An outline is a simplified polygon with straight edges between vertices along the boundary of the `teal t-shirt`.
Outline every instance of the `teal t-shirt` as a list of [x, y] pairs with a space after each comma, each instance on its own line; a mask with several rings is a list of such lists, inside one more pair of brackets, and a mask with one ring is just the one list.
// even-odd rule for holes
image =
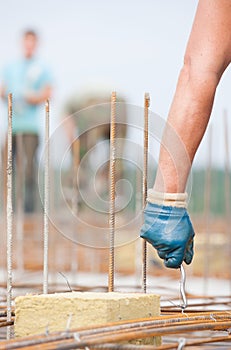
[[35, 58], [29, 59], [22, 59], [10, 64], [4, 69], [3, 76], [3, 85], [6, 91], [6, 94], [11, 93], [13, 94], [13, 118], [12, 123], [13, 129], [13, 133], [32, 133], [39, 134], [39, 119], [40, 106], [27, 103], [26, 98], [29, 94], [39, 93], [44, 87], [51, 84], [51, 76], [49, 71], [42, 62]]

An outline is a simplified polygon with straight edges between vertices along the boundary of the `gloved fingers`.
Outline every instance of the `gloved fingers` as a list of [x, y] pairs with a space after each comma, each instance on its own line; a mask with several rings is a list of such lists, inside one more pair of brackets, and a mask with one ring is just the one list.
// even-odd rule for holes
[[150, 238], [148, 234], [144, 233], [142, 233], [141, 232], [140, 237], [144, 239], [154, 247], [152, 239]]
[[159, 250], [157, 250], [158, 255], [161, 259], [165, 259], [166, 256], [166, 252]]
[[193, 244], [193, 239], [191, 240], [190, 241], [187, 246], [184, 258], [185, 263], [189, 265], [192, 261], [194, 253], [193, 247], [194, 243]]
[[164, 260], [164, 265], [169, 268], [175, 268], [175, 269], [179, 268], [182, 263], [183, 260], [184, 259], [178, 256], [171, 256], [170, 258], [166, 257]]
[[140, 237], [147, 240], [151, 243], [152, 231], [152, 225], [149, 223], [146, 222], [142, 225], [140, 233]]
[[152, 228], [149, 227], [151, 226], [145, 223], [141, 228], [140, 237], [144, 239], [149, 243], [155, 248], [158, 250], [158, 247], [156, 247], [156, 240], [158, 243], [159, 238], [156, 234], [155, 230]]
[[158, 255], [163, 261], [164, 259], [164, 263], [166, 267], [175, 268], [179, 267], [177, 266], [175, 265], [177, 265], [175, 261], [175, 258], [173, 257], [168, 258], [166, 257], [167, 253], [165, 251], [157, 250]]
[[183, 261], [184, 257], [184, 247], [181, 246], [171, 252], [170, 252], [167, 254], [166, 255], [164, 261], [165, 266], [169, 268], [175, 268], [175, 269], [179, 268]]

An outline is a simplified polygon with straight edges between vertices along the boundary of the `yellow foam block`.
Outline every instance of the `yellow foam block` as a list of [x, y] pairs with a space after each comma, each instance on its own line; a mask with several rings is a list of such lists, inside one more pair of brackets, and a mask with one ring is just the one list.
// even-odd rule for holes
[[67, 293], [62, 293], [20, 296], [15, 299], [15, 336], [22, 337], [29, 335], [43, 334], [47, 329], [51, 332], [56, 331], [65, 331], [68, 324], [70, 329], [74, 329], [86, 326], [103, 325], [113, 322], [158, 316], [160, 312], [160, 298], [158, 295], [138, 293], [119, 293], [115, 292], [109, 293], [85, 292], [69, 292]]

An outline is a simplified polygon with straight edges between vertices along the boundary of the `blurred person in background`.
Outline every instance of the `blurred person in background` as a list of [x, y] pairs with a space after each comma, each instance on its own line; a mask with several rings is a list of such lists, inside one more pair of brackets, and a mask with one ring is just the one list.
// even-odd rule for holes
[[40, 120], [42, 116], [39, 115], [40, 105], [51, 96], [51, 74], [44, 64], [36, 55], [38, 43], [38, 34], [33, 30], [28, 30], [23, 33], [22, 40], [22, 57], [10, 63], [4, 68], [1, 83], [1, 88], [0, 93], [3, 100], [7, 103], [7, 98], [9, 93], [13, 93], [13, 154], [14, 160], [17, 153], [18, 146], [16, 141], [17, 135], [21, 135], [22, 141], [22, 155], [23, 159], [19, 160], [25, 165], [25, 201], [24, 206], [26, 212], [32, 212], [35, 208], [37, 179], [36, 164], [36, 152], [39, 144]]

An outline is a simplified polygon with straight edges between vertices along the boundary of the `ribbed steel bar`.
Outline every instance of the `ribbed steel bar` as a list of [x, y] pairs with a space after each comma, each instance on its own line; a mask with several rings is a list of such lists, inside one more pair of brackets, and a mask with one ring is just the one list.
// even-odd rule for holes
[[[143, 195], [142, 197], [143, 211], [146, 205], [147, 195], [147, 187], [148, 165], [148, 116], [149, 112], [150, 98], [148, 93], [145, 93], [144, 100], [144, 127], [143, 148], [143, 170], [142, 189], [142, 193]], [[147, 289], [147, 244], [146, 240], [142, 240], [142, 288], [144, 293], [146, 293]]]
[[[49, 344], [49, 349], [65, 349], [70, 345], [72, 349], [87, 346], [100, 345], [113, 342], [136, 339], [145, 337], [161, 335], [176, 334], [184, 332], [193, 332], [199, 330], [207, 330], [211, 329], [218, 330], [223, 330], [228, 329], [231, 325], [231, 313], [219, 312], [214, 314], [206, 313], [202, 313], [196, 317], [192, 316], [186, 317], [186, 314], [179, 314], [179, 316], [175, 318], [168, 316], [161, 318], [156, 317], [152, 320], [147, 319], [143, 321], [130, 321], [126, 323], [104, 326], [88, 327], [88, 329], [71, 330], [71, 331], [64, 333], [54, 333], [47, 336], [37, 336], [24, 338], [14, 341], [0, 343], [0, 349], [14, 349], [40, 345], [42, 349], [42, 344]], [[67, 341], [72, 341], [69, 339], [73, 339], [72, 344], [67, 344]], [[57, 342], [61, 342], [63, 347], [61, 345], [57, 346]], [[54, 347], [52, 346], [56, 343]]]
[[1, 321], [0, 324], [0, 328], [11, 326], [15, 323], [14, 322], [13, 320], [9, 321]]
[[231, 321], [217, 322], [209, 323], [209, 322], [198, 324], [190, 324], [173, 326], [165, 327], [152, 327], [143, 329], [139, 329], [123, 332], [118, 332], [114, 334], [103, 334], [94, 336], [90, 336], [85, 338], [81, 338], [80, 341], [76, 341], [70, 344], [65, 345], [57, 346], [57, 349], [75, 349], [88, 346], [88, 347], [92, 347], [92, 345], [97, 345], [110, 342], [116, 342], [132, 340], [149, 337], [158, 336], [169, 334], [177, 334], [189, 332], [211, 330], [227, 330], [231, 325]]
[[[13, 216], [12, 193], [12, 173], [13, 169], [12, 162], [12, 94], [8, 94], [8, 126], [7, 149], [7, 204], [7, 209], [6, 207], [7, 215], [7, 224], [6, 222], [7, 228], [7, 322], [11, 322], [12, 304], [12, 253], [13, 231]], [[11, 339], [11, 327], [7, 327], [7, 339]]]
[[[105, 344], [93, 346], [92, 345], [91, 350], [96, 350], [94, 349], [101, 350], [169, 350], [178, 349], [179, 343], [180, 342], [173, 342], [175, 343], [160, 345], [162, 346], [146, 345], [142, 345], [120, 344]], [[224, 342], [231, 342], [231, 336], [227, 335], [228, 336], [212, 337], [201, 338], [194, 340], [189, 340], [185, 339], [185, 346], [189, 347], [191, 346], [207, 344], [213, 343]]]
[[44, 242], [44, 246], [43, 269], [43, 293], [46, 294], [48, 293], [48, 260], [49, 238], [49, 115], [50, 111], [49, 104], [49, 100], [47, 100], [45, 104], [45, 142], [44, 165], [44, 238], [43, 236]]
[[[227, 301], [212, 301], [202, 302], [194, 303], [190, 303], [190, 308], [195, 307], [203, 307], [208, 306], [225, 305], [230, 305], [231, 303], [231, 301], [229, 300]], [[166, 305], [168, 306], [164, 306], [163, 309], [170, 309], [176, 307], [173, 305]], [[194, 311], [191, 310], [187, 312], [189, 312], [189, 313]], [[198, 310], [195, 311], [198, 312]], [[199, 312], [201, 312], [200, 310]]]
[[23, 271], [24, 267], [24, 263], [23, 240], [23, 224], [24, 214], [23, 207], [24, 201], [23, 190], [24, 186], [23, 175], [23, 162], [24, 158], [23, 153], [23, 135], [21, 134], [17, 134], [16, 137], [16, 147], [17, 151], [16, 160], [17, 169], [16, 174], [17, 172], [16, 181], [16, 188], [17, 198], [16, 196], [17, 201], [16, 206], [17, 204], [17, 222], [16, 226], [17, 252], [16, 256], [17, 260], [17, 269], [21, 272]]
[[[15, 349], [20, 348], [24, 350], [44, 350], [67, 349], [67, 346], [70, 346], [69, 349], [79, 349], [77, 342], [73, 343], [73, 338], [74, 338], [72, 334], [68, 335], [62, 336], [63, 340], [58, 340], [58, 337], [54, 337], [54, 341], [51, 341], [45, 337], [43, 339], [45, 343], [39, 343], [38, 341], [34, 341], [34, 343], [27, 346], [22, 347], [20, 342], [17, 342], [17, 348], [16, 345], [16, 341], [13, 343], [9, 343], [4, 346], [0, 346], [0, 349], [4, 349], [11, 350]], [[178, 349], [179, 342], [174, 342], [170, 344], [164, 344], [159, 346], [149, 345], [140, 345], [126, 344], [112, 343], [108, 343], [97, 345], [93, 345], [89, 348], [92, 350], [98, 349], [105, 350], [167, 350]], [[231, 335], [221, 336], [212, 337], [200, 338], [193, 340], [189, 340], [185, 339], [185, 345], [188, 347], [212, 343], [220, 343], [231, 342]]]
[[113, 293], [114, 289], [114, 283], [115, 265], [114, 258], [115, 252], [114, 254], [115, 234], [115, 171], [116, 149], [115, 143], [116, 131], [116, 92], [112, 92], [111, 97], [111, 112], [110, 135], [110, 175], [109, 173], [110, 181], [110, 197], [109, 220], [110, 238], [109, 257], [109, 263], [108, 286], [108, 291]]

